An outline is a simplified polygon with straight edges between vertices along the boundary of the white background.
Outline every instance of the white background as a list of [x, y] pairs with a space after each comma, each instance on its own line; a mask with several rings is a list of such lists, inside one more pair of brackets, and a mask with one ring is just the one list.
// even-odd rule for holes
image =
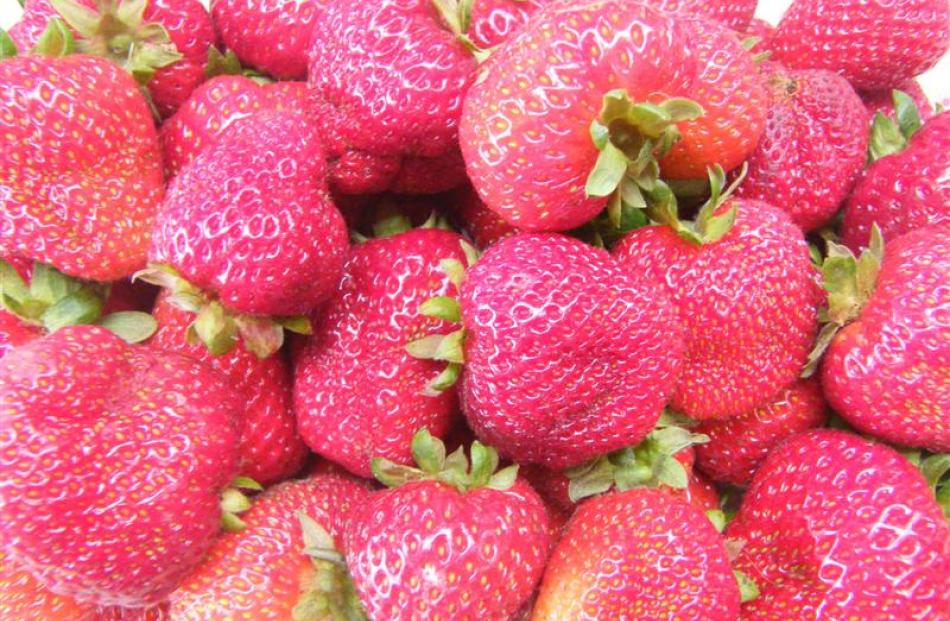
[[[936, 67], [920, 78], [922, 85], [932, 100], [939, 102], [950, 99], [950, 55], [948, 53]], [[785, 9], [791, 2], [791, 0], [760, 0], [757, 12], [758, 16], [773, 24], [777, 23]], [[17, 0], [0, 0], [0, 27], [8, 28], [19, 19], [21, 10]], [[207, 4], [207, 0], [201, 1]]]

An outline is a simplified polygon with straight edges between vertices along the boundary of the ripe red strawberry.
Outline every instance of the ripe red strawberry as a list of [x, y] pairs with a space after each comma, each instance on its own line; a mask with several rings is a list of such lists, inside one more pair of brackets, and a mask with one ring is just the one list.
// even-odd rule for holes
[[76, 38], [76, 51], [102, 56], [115, 62], [131, 73], [141, 84], [146, 84], [161, 118], [169, 117], [205, 78], [204, 67], [208, 59], [208, 49], [215, 44], [215, 35], [210, 15], [199, 0], [145, 0], [143, 9], [129, 13], [127, 5], [131, 6], [134, 0], [27, 0], [22, 21], [11, 30], [11, 36], [20, 49], [25, 52], [35, 45], [50, 19], [56, 17], [64, 18]]
[[614, 250], [614, 254], [628, 272], [645, 274], [665, 286], [686, 329], [686, 354], [684, 367], [670, 404], [672, 409], [697, 420], [722, 419], [762, 406], [799, 376], [818, 329], [818, 306], [823, 298], [805, 239], [785, 213], [763, 202], [737, 199], [718, 208], [719, 219], [734, 212], [734, 226], [716, 226], [716, 235], [704, 242], [688, 226], [674, 219], [673, 225], [648, 226], [629, 233]]
[[481, 68], [479, 78], [467, 93], [459, 134], [469, 177], [486, 205], [513, 225], [528, 230], [569, 230], [588, 221], [609, 204], [607, 196], [615, 193], [629, 203], [651, 197], [657, 173], [655, 158], [660, 161], [660, 173], [673, 178], [705, 177], [706, 167], [720, 162], [727, 170], [740, 164], [752, 149], [764, 126], [766, 93], [751, 58], [731, 31], [707, 19], [669, 15], [639, 2], [588, 0], [580, 3], [563, 0], [547, 5]]
[[240, 532], [223, 534], [215, 543], [202, 563], [182, 583], [170, 598], [170, 621], [208, 621], [212, 619], [253, 619], [257, 621], [282, 621], [293, 618], [332, 619], [336, 617], [307, 617], [293, 615], [294, 609], [310, 595], [312, 586], [328, 576], [305, 554], [299, 514], [303, 514], [327, 530], [333, 540], [340, 541], [349, 515], [354, 508], [365, 502], [369, 492], [365, 485], [340, 474], [321, 474], [302, 480], [286, 482], [271, 488], [258, 497], [251, 508], [241, 516], [247, 527]]
[[196, 335], [208, 345], [213, 354], [223, 353], [234, 345], [239, 333], [250, 350], [264, 358], [277, 350], [283, 341], [283, 327], [307, 332], [306, 321], [289, 322], [280, 318], [305, 314], [327, 298], [339, 278], [348, 244], [344, 221], [328, 196], [324, 181], [326, 168], [315, 125], [298, 113], [270, 111], [256, 114], [226, 130], [213, 145], [204, 150], [173, 179], [155, 222], [149, 256], [152, 266], [145, 279], [172, 289], [175, 294], [168, 301], [199, 314], [193, 326]]
[[165, 158], [166, 172], [172, 177], [203, 150], [216, 143], [223, 132], [233, 124], [253, 114], [266, 110], [284, 110], [305, 112], [307, 108], [307, 90], [304, 82], [282, 82], [261, 84], [247, 77], [236, 75], [221, 75], [213, 78], [198, 87], [178, 111], [162, 125], [160, 134]]
[[759, 597], [743, 605], [743, 619], [942, 619], [950, 612], [950, 593], [946, 579], [950, 572], [950, 529], [923, 477], [904, 457], [887, 447], [835, 430], [815, 430], [794, 436], [771, 452], [757, 472], [735, 520], [727, 527], [726, 537], [742, 545], [734, 566], [758, 584]]
[[445, 260], [465, 261], [461, 237], [452, 231], [421, 228], [382, 238], [371, 239], [353, 248], [334, 297], [315, 316], [314, 335], [296, 356], [294, 389], [299, 431], [312, 450], [362, 476], [371, 476], [370, 465], [373, 457], [382, 457], [401, 464], [411, 462], [410, 440], [421, 427], [442, 438], [453, 426], [459, 408], [454, 389], [431, 397], [424, 393], [428, 382], [438, 373], [442, 363], [411, 357], [404, 344], [434, 332], [446, 334], [452, 330], [451, 323], [421, 314], [419, 306], [434, 296], [457, 295], [457, 290], [439, 266]]
[[869, 3], [862, 0], [794, 0], [766, 44], [772, 51], [772, 59], [792, 68], [811, 68], [835, 71], [847, 78], [856, 88], [864, 90], [893, 88], [922, 73], [937, 63], [950, 46], [950, 5], [944, 0], [899, 0]]
[[776, 63], [764, 63], [761, 67], [769, 85], [771, 100], [765, 132], [749, 158], [747, 176], [735, 192], [737, 196], [765, 201], [787, 212], [798, 226], [807, 231], [823, 226], [832, 219], [865, 165], [868, 145], [867, 112], [861, 100], [845, 79], [831, 72], [820, 70], [787, 70]]
[[842, 325], [853, 320], [834, 336], [823, 362], [821, 383], [830, 406], [855, 428], [892, 443], [925, 448], [934, 452], [950, 452], [950, 419], [945, 415], [950, 409], [950, 326], [939, 310], [950, 304], [950, 226], [944, 225], [918, 229], [888, 243], [885, 252], [878, 236], [858, 261], [841, 246], [834, 246], [825, 264], [826, 287], [830, 292], [827, 316], [833, 324]]
[[827, 418], [826, 405], [822, 397], [820, 384], [815, 380], [800, 380], [780, 392], [778, 396], [766, 405], [723, 421], [708, 421], [694, 430], [709, 437], [709, 442], [695, 447], [699, 469], [719, 482], [742, 486], [748, 485], [756, 470], [771, 450], [785, 438], [795, 433], [824, 425]]
[[517, 479], [517, 465], [495, 472], [499, 459], [494, 450], [476, 442], [471, 449], [471, 470], [462, 449], [447, 457], [443, 445], [423, 431], [413, 439], [413, 453], [422, 471], [375, 459], [374, 473], [392, 488], [374, 493], [352, 513], [343, 538], [346, 560], [356, 589], [370, 619], [397, 621], [424, 619], [509, 619], [528, 600], [541, 576], [550, 547], [549, 519], [543, 502], [524, 480]]
[[895, 120], [895, 108], [893, 96], [893, 90], [898, 90], [910, 96], [917, 108], [921, 120], [926, 121], [934, 115], [933, 105], [917, 80], [912, 79], [896, 86], [894, 89], [884, 89], [858, 92], [861, 98], [872, 117], [875, 113], [880, 112]]
[[739, 618], [740, 591], [731, 569], [724, 541], [703, 513], [681, 500], [653, 489], [634, 489], [593, 498], [583, 503], [573, 515], [547, 566], [532, 617], [533, 621], [592, 621], [606, 619], [689, 619], [716, 621]]
[[306, 447], [298, 434], [292, 406], [291, 373], [288, 363], [279, 355], [261, 359], [252, 353], [241, 343], [224, 355], [212, 355], [201, 343], [189, 343], [186, 337], [187, 329], [193, 318], [189, 313], [170, 304], [165, 293], [157, 302], [153, 312], [159, 328], [150, 342], [153, 347], [188, 356], [221, 373], [235, 390], [241, 394], [244, 404], [242, 433], [239, 448], [239, 474], [248, 477], [265, 486], [289, 477], [299, 471], [307, 455]]
[[6, 553], [53, 592], [103, 605], [144, 606], [159, 603], [201, 558], [217, 533], [221, 516], [219, 495], [236, 470], [241, 406], [237, 396], [217, 373], [186, 358], [130, 346], [100, 327], [67, 327], [15, 350], [0, 360], [0, 402], [4, 402], [4, 433], [0, 441], [0, 503]]
[[62, 58], [23, 56], [6, 59], [0, 65], [0, 133], [5, 137], [6, 147], [0, 151], [0, 255], [18, 255], [48, 264], [73, 277], [104, 281], [122, 278], [143, 266], [154, 211], [164, 192], [160, 148], [148, 108], [132, 79], [114, 64], [99, 58], [78, 55]]
[[935, 116], [913, 135], [904, 150], [883, 157], [872, 164], [859, 181], [845, 207], [842, 224], [842, 243], [854, 251], [867, 246], [872, 226], [877, 224], [886, 240], [891, 240], [923, 226], [950, 223], [950, 112], [944, 112]]

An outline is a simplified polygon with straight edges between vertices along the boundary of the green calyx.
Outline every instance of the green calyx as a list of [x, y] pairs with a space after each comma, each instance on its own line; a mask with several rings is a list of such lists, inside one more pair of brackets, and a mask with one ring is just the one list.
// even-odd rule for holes
[[827, 256], [822, 263], [821, 268], [824, 287], [828, 293], [826, 306], [819, 311], [819, 319], [823, 324], [801, 376], [810, 377], [817, 369], [820, 359], [830, 345], [838, 331], [859, 315], [862, 309], [874, 291], [884, 254], [884, 242], [879, 228], [875, 223], [872, 227], [869, 247], [861, 253], [860, 257], [855, 257], [851, 250], [832, 241], [827, 241]]
[[55, 57], [63, 57], [71, 54], [76, 50], [74, 37], [64, 21], [59, 18], [53, 18], [49, 22], [46, 28], [41, 35], [34, 46], [30, 51], [31, 54]]
[[656, 487], [662, 485], [684, 490], [688, 485], [688, 474], [685, 468], [675, 457], [678, 452], [692, 446], [709, 442], [709, 436], [690, 432], [687, 427], [695, 423], [681, 416], [666, 411], [661, 417], [653, 431], [640, 443], [594, 459], [582, 465], [570, 469], [565, 472], [570, 481], [568, 490], [570, 499], [575, 502], [584, 498], [604, 493], [613, 488], [623, 491], [639, 487]]
[[729, 209], [721, 212], [720, 208], [731, 196], [744, 179], [747, 171], [747, 164], [743, 164], [741, 171], [727, 187], [725, 171], [718, 164], [708, 169], [709, 197], [699, 209], [693, 221], [679, 220], [676, 197], [668, 187], [657, 194], [659, 199], [647, 208], [647, 213], [653, 221], [669, 226], [675, 231], [680, 238], [697, 245], [718, 242], [733, 228], [737, 214], [737, 205], [733, 204]]
[[170, 291], [168, 302], [178, 308], [194, 314], [195, 318], [189, 326], [186, 336], [189, 343], [203, 343], [212, 355], [223, 355], [232, 350], [240, 338], [246, 348], [260, 358], [267, 358], [279, 350], [283, 344], [286, 331], [307, 335], [313, 333], [309, 319], [305, 316], [269, 317], [237, 313], [225, 307], [220, 301], [213, 299], [179, 275], [177, 271], [169, 266], [150, 264], [147, 268], [135, 274], [133, 278], [145, 281]]
[[147, 313], [131, 311], [118, 312], [103, 316], [104, 301], [108, 294], [108, 286], [98, 283], [86, 282], [72, 278], [47, 265], [38, 262], [33, 264], [31, 281], [28, 286], [10, 262], [0, 259], [0, 308], [16, 316], [23, 322], [40, 327], [49, 332], [54, 332], [66, 326], [79, 325], [98, 325], [111, 331], [127, 342], [134, 343], [145, 341], [158, 329], [155, 320]]
[[204, 74], [206, 79], [221, 75], [238, 75], [247, 77], [261, 84], [266, 84], [273, 83], [273, 80], [265, 75], [252, 69], [243, 67], [235, 53], [231, 50], [227, 50], [223, 54], [213, 45], [208, 48], [208, 59], [204, 68]]
[[757, 599], [760, 595], [760, 591], [756, 583], [746, 574], [737, 570], [733, 570], [733, 572], [738, 584], [740, 592], [741, 602], [744, 603]]
[[880, 112], [876, 113], [872, 122], [868, 151], [868, 157], [869, 163], [905, 149], [910, 139], [921, 127], [922, 123], [919, 110], [911, 97], [905, 92], [898, 90], [893, 90], [892, 95], [896, 121]]
[[326, 529], [311, 517], [302, 512], [297, 512], [305, 545], [303, 551], [312, 561], [312, 571], [304, 575], [301, 581], [299, 598], [291, 617], [293, 621], [366, 621], [367, 617], [358, 597], [343, 556], [337, 549], [332, 537]]
[[18, 54], [18, 50], [14, 42], [6, 30], [0, 28], [0, 60], [13, 57]]
[[246, 525], [238, 515], [250, 509], [252, 502], [244, 492], [260, 492], [264, 488], [250, 477], [238, 476], [231, 483], [222, 493], [220, 502], [221, 514], [221, 528], [227, 532], [239, 532], [245, 529]]
[[78, 36], [75, 46], [77, 52], [108, 58], [125, 69], [141, 84], [147, 83], [158, 69], [174, 64], [182, 58], [163, 25], [156, 23], [144, 23], [143, 16], [149, 0], [97, 0], [97, 10], [91, 10], [73, 0], [50, 0], [51, 5]]
[[[383, 215], [372, 225], [373, 238], [384, 238], [393, 236], [413, 230], [412, 222], [405, 214], [398, 212]], [[434, 210], [427, 219], [417, 229], [429, 229], [452, 230], [448, 221]], [[354, 236], [357, 243], [363, 243], [369, 239], [358, 232], [354, 232]]]
[[470, 447], [470, 461], [462, 446], [448, 456], [442, 441], [432, 436], [424, 427], [414, 435], [411, 446], [413, 457], [419, 468], [395, 463], [383, 458], [373, 458], [372, 469], [375, 478], [388, 487], [398, 487], [412, 481], [427, 480], [439, 481], [452, 486], [463, 493], [476, 488], [486, 487], [498, 490], [510, 489], [517, 477], [518, 465], [512, 465], [498, 470], [499, 458], [497, 451], [475, 440]]
[[472, 10], [475, 0], [430, 0], [449, 30], [454, 34], [456, 38], [476, 59], [480, 63], [485, 61], [491, 54], [491, 50], [486, 50], [477, 46], [467, 33], [471, 24], [471, 18]]
[[938, 503], [942, 509], [946, 519], [950, 523], [950, 454], [932, 454], [920, 458], [917, 465], [934, 494]]

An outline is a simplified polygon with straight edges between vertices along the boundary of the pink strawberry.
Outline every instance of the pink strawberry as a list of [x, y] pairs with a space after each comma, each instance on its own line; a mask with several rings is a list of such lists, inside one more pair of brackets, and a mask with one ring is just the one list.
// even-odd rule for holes
[[697, 420], [722, 419], [765, 405], [800, 374], [818, 329], [818, 307], [823, 298], [805, 239], [785, 213], [762, 202], [738, 199], [716, 208], [716, 217], [710, 217], [716, 200], [710, 201], [700, 213], [696, 226], [709, 228], [704, 233], [666, 213], [670, 225], [649, 226], [629, 233], [612, 252], [626, 270], [664, 284], [687, 331], [685, 365], [670, 404], [675, 410]]
[[944, 112], [935, 116], [913, 135], [902, 151], [898, 142], [894, 153], [880, 158], [870, 166], [856, 186], [844, 209], [842, 225], [842, 243], [854, 251], [867, 246], [872, 226], [877, 224], [886, 240], [891, 240], [922, 226], [950, 223], [950, 112]]
[[550, 547], [549, 519], [543, 502], [525, 482], [517, 478], [517, 465], [495, 472], [499, 459], [494, 450], [475, 442], [471, 449], [471, 468], [461, 449], [446, 458], [444, 447], [423, 431], [413, 439], [414, 454], [422, 471], [376, 459], [373, 471], [392, 488], [374, 493], [352, 513], [343, 538], [346, 560], [356, 589], [370, 619], [397, 621], [421, 619], [509, 619], [528, 599], [541, 576]]
[[313, 450], [362, 476], [371, 476], [370, 465], [372, 457], [383, 457], [399, 463], [409, 463], [411, 438], [422, 427], [438, 437], [445, 437], [459, 412], [454, 389], [434, 396], [424, 395], [427, 383], [439, 372], [442, 363], [414, 358], [405, 350], [406, 343], [434, 332], [449, 333], [452, 329], [451, 323], [421, 314], [419, 306], [434, 296], [457, 295], [456, 288], [439, 266], [445, 260], [465, 261], [461, 237], [452, 231], [422, 228], [367, 241], [353, 248], [334, 297], [315, 316], [314, 335], [295, 358], [295, 405], [301, 435]]
[[307, 455], [307, 450], [296, 430], [296, 423], [292, 407], [291, 373], [287, 363], [280, 355], [261, 360], [240, 343], [227, 354], [214, 356], [201, 344], [187, 342], [187, 329], [192, 320], [192, 315], [168, 303], [168, 294], [163, 294], [152, 311], [160, 327], [150, 342], [153, 347], [188, 356], [221, 373], [243, 398], [244, 408], [240, 450], [239, 473], [263, 485], [268, 485], [286, 478], [299, 471]]
[[662, 0], [658, 2], [654, 2], [650, 5], [668, 12], [679, 13], [684, 13], [713, 18], [727, 26], [733, 30], [741, 32], [747, 28], [754, 14], [758, 0]]
[[858, 92], [861, 98], [871, 115], [880, 112], [896, 120], [895, 116], [893, 91], [898, 90], [908, 95], [916, 106], [921, 120], [926, 121], [934, 115], [933, 105], [917, 80], [912, 79], [896, 86], [894, 89], [884, 89]]
[[149, 258], [153, 266], [142, 277], [173, 290], [170, 302], [198, 314], [192, 330], [217, 355], [233, 347], [239, 333], [248, 349], [264, 358], [282, 345], [284, 327], [297, 331], [310, 331], [305, 318], [286, 318], [306, 314], [329, 296], [341, 272], [348, 241], [343, 219], [326, 193], [325, 178], [326, 167], [315, 125], [298, 113], [269, 111], [235, 124], [195, 158], [172, 181], [153, 228]]
[[68, 327], [16, 349], [0, 360], [0, 399], [4, 404], [4, 433], [0, 441], [0, 498], [5, 552], [53, 592], [103, 605], [144, 606], [160, 602], [201, 558], [217, 533], [221, 516], [219, 495], [236, 471], [241, 406], [237, 396], [217, 373], [188, 359], [128, 345], [101, 327]]
[[759, 597], [743, 605], [742, 619], [943, 619], [950, 610], [950, 590], [946, 581], [950, 571], [950, 529], [921, 474], [903, 457], [892, 449], [837, 430], [817, 430], [795, 435], [770, 453], [756, 473], [736, 518], [725, 532], [739, 550], [734, 566], [753, 580], [760, 591]]
[[865, 90], [893, 88], [922, 73], [937, 63], [950, 46], [950, 4], [945, 0], [899, 0], [869, 3], [863, 0], [794, 0], [773, 34], [765, 43], [772, 51], [772, 59], [792, 68], [805, 69], [825, 69], [838, 72], [850, 81], [855, 88]]
[[845, 79], [831, 72], [820, 70], [787, 70], [775, 63], [763, 63], [762, 70], [770, 87], [771, 99], [765, 132], [749, 159], [747, 176], [736, 191], [737, 196], [765, 201], [787, 212], [798, 226], [807, 231], [823, 226], [832, 219], [865, 165], [868, 145], [867, 111], [860, 99]]
[[606, 619], [687, 619], [715, 621], [739, 618], [740, 591], [731, 569], [724, 541], [703, 513], [681, 500], [652, 489], [634, 489], [593, 498], [583, 503], [573, 515], [547, 566], [532, 617], [532, 621], [592, 621]]
[[780, 392], [778, 396], [766, 405], [723, 421], [709, 421], [696, 428], [695, 432], [709, 437], [709, 442], [695, 447], [700, 470], [719, 482], [742, 486], [748, 485], [756, 470], [771, 450], [785, 438], [795, 433], [824, 425], [827, 418], [826, 405], [822, 397], [820, 384], [814, 380], [800, 380]]
[[156, 207], [164, 192], [160, 148], [148, 108], [132, 79], [108, 60], [78, 55], [62, 58], [23, 56], [6, 59], [0, 65], [0, 132], [8, 146], [0, 152], [0, 255], [18, 255], [54, 266], [66, 274], [85, 279], [105, 281], [121, 278], [144, 266], [149, 233]]

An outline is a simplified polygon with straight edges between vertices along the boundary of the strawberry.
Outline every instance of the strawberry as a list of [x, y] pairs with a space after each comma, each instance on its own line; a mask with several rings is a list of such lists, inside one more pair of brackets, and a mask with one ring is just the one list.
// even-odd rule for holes
[[863, 0], [794, 0], [766, 44], [772, 52], [772, 58], [791, 68], [806, 69], [825, 69], [840, 73], [858, 89], [867, 90], [893, 88], [933, 67], [950, 46], [950, 5], [944, 0], [899, 0], [869, 3]]
[[307, 111], [307, 89], [303, 82], [282, 82], [261, 84], [247, 77], [235, 75], [220, 75], [212, 78], [197, 88], [177, 112], [162, 125], [160, 135], [165, 157], [166, 170], [169, 176], [174, 176], [203, 150], [216, 143], [223, 132], [234, 123], [248, 116], [264, 110], [285, 110], [303, 112]]
[[740, 549], [734, 566], [756, 582], [761, 595], [743, 606], [743, 619], [943, 619], [950, 610], [950, 589], [946, 588], [950, 567], [950, 529], [922, 476], [906, 459], [892, 449], [841, 431], [815, 430], [793, 436], [770, 453], [756, 473], [736, 517], [726, 530], [727, 537]]
[[830, 293], [824, 315], [829, 322], [823, 331], [816, 354], [830, 341], [821, 369], [824, 392], [830, 406], [855, 428], [892, 443], [925, 448], [935, 452], [950, 452], [950, 421], [945, 414], [950, 408], [950, 384], [946, 381], [950, 365], [950, 329], [938, 310], [950, 303], [950, 291], [946, 286], [950, 273], [950, 226], [945, 225], [917, 229], [889, 243], [886, 252], [876, 228], [872, 234], [871, 246], [857, 259], [846, 248], [832, 244], [824, 264], [825, 285]]
[[736, 192], [737, 196], [765, 201], [787, 212], [798, 226], [807, 231], [821, 227], [832, 219], [865, 165], [868, 143], [867, 112], [861, 100], [845, 79], [831, 72], [822, 70], [787, 70], [775, 63], [763, 63], [762, 70], [770, 87], [771, 99], [765, 132], [748, 160], [748, 173]]
[[428, 382], [438, 373], [441, 362], [416, 359], [407, 352], [404, 344], [432, 332], [449, 333], [452, 329], [451, 323], [420, 314], [419, 305], [434, 296], [457, 295], [456, 288], [439, 266], [444, 259], [464, 260], [462, 237], [453, 232], [435, 229], [416, 229], [387, 237], [372, 239], [352, 248], [336, 293], [315, 319], [314, 335], [296, 356], [294, 391], [300, 433], [312, 450], [361, 476], [371, 476], [370, 466], [372, 457], [383, 457], [401, 464], [411, 461], [410, 444], [414, 433], [424, 427], [437, 437], [444, 437], [452, 427], [459, 409], [454, 389], [431, 397], [423, 393]]
[[896, 121], [893, 91], [898, 90], [909, 96], [917, 108], [920, 119], [924, 122], [934, 115], [933, 105], [917, 80], [911, 79], [897, 86], [893, 89], [884, 89], [858, 92], [861, 98], [872, 117], [878, 112], [882, 113]]
[[76, 51], [105, 57], [121, 66], [147, 87], [161, 119], [170, 116], [205, 78], [204, 67], [208, 59], [208, 49], [215, 44], [215, 35], [210, 15], [199, 0], [28, 0], [22, 22], [11, 30], [11, 36], [21, 50], [27, 50], [37, 43], [49, 19], [62, 16], [76, 38]]
[[758, 0], [662, 0], [658, 2], [650, 3], [655, 7], [672, 13], [685, 13], [713, 18], [727, 26], [733, 30], [741, 32], [745, 30], [752, 19]]
[[700, 470], [719, 482], [740, 486], [748, 485], [756, 470], [771, 450], [785, 438], [797, 432], [823, 426], [827, 418], [826, 406], [818, 382], [814, 380], [801, 380], [780, 391], [778, 396], [766, 405], [723, 421], [709, 421], [696, 428], [695, 432], [709, 436], [709, 442], [695, 447]]
[[309, 312], [330, 295], [341, 271], [348, 242], [344, 221], [327, 194], [324, 179], [326, 167], [315, 125], [298, 113], [272, 111], [256, 114], [224, 132], [213, 146], [206, 148], [173, 179], [155, 222], [149, 256], [151, 267], [141, 277], [173, 291], [168, 301], [198, 315], [190, 330], [217, 355], [234, 347], [238, 333], [252, 352], [264, 358], [278, 349], [283, 341], [283, 328], [308, 332], [307, 320], [299, 316]]
[[370, 618], [391, 621], [431, 619], [475, 620], [480, 619], [509, 619], [527, 601], [540, 578], [551, 545], [547, 510], [538, 495], [523, 481], [517, 478], [517, 465], [495, 472], [499, 457], [494, 450], [476, 442], [471, 446], [471, 469], [462, 448], [447, 457], [443, 445], [423, 430], [413, 438], [413, 453], [422, 470], [395, 465], [385, 460], [374, 460], [374, 473], [391, 488], [374, 493], [352, 513], [343, 538], [346, 559], [356, 590]]
[[[881, 157], [869, 167], [857, 184], [844, 209], [841, 228], [843, 244], [855, 252], [868, 244], [871, 228], [876, 223], [887, 240], [894, 239], [919, 227], [950, 223], [950, 112], [943, 112], [933, 117], [920, 130], [913, 133], [915, 122], [904, 130], [911, 135], [909, 143], [893, 128], [887, 134], [888, 145], [880, 150]], [[903, 143], [907, 147], [900, 150]]]
[[247, 527], [239, 532], [225, 534], [217, 540], [203, 561], [182, 583], [170, 598], [170, 621], [206, 621], [212, 619], [245, 619], [281, 621], [293, 618], [322, 619], [337, 617], [301, 616], [308, 599], [314, 597], [307, 585], [317, 583], [327, 575], [304, 554], [304, 540], [301, 534], [300, 519], [312, 519], [328, 531], [333, 540], [340, 541], [349, 515], [355, 507], [365, 502], [369, 493], [365, 486], [345, 476], [334, 474], [323, 474], [274, 486], [258, 497], [251, 508], [241, 516]]
[[754, 18], [749, 21], [747, 26], [741, 31], [749, 37], [756, 37], [761, 41], [767, 39], [774, 31], [774, 26], [762, 19]]
[[579, 3], [561, 0], [545, 6], [485, 64], [466, 97], [459, 136], [469, 177], [487, 206], [516, 227], [534, 231], [564, 231], [584, 224], [610, 203], [613, 208], [654, 199], [658, 171], [676, 179], [704, 177], [707, 166], [720, 162], [727, 170], [740, 164], [753, 148], [764, 126], [766, 92], [752, 60], [731, 31], [709, 19], [667, 14], [639, 2], [588, 0]]
[[714, 197], [702, 209], [695, 225], [680, 222], [674, 214], [653, 213], [654, 219], [666, 220], [669, 224], [650, 226], [630, 232], [612, 251], [627, 271], [641, 273], [664, 285], [686, 327], [686, 353], [684, 367], [670, 404], [671, 408], [696, 420], [723, 419], [764, 405], [801, 373], [818, 328], [818, 308], [822, 294], [803, 234], [782, 211], [758, 201], [735, 199], [718, 206], [721, 179], [713, 178]]
[[149, 233], [156, 207], [164, 192], [160, 148], [148, 108], [131, 78], [110, 62], [93, 57], [78, 55], [61, 58], [34, 56], [8, 58], [0, 64], [0, 131], [7, 145], [0, 153], [0, 255], [17, 255], [46, 263], [69, 275], [90, 280], [108, 281], [126, 276], [144, 265]]
[[201, 558], [218, 532], [221, 515], [219, 495], [236, 471], [240, 407], [238, 397], [217, 373], [188, 359], [128, 345], [98, 326], [66, 327], [16, 349], [0, 360], [0, 398], [4, 433], [0, 441], [0, 500], [6, 553], [53, 592], [102, 605], [141, 607], [160, 602]]
[[583, 503], [573, 515], [547, 566], [532, 617], [532, 621], [591, 621], [603, 619], [688, 619], [716, 621], [739, 618], [740, 591], [732, 572], [723, 539], [703, 513], [681, 500], [652, 489], [634, 489], [593, 498]]
[[166, 292], [157, 302], [153, 314], [160, 327], [150, 342], [153, 347], [188, 356], [221, 373], [243, 397], [244, 409], [240, 449], [239, 473], [263, 485], [268, 485], [286, 478], [299, 471], [307, 455], [306, 447], [297, 432], [295, 419], [292, 407], [291, 374], [288, 363], [279, 355], [260, 360], [242, 344], [237, 344], [229, 353], [214, 356], [201, 344], [189, 343], [186, 337], [188, 325], [193, 321], [189, 313], [170, 304]]

